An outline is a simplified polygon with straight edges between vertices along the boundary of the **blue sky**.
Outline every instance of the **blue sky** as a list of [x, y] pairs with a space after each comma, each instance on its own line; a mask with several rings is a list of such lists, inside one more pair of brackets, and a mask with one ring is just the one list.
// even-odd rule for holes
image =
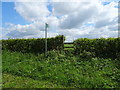
[[[115, 10], [117, 4], [107, 1], [108, 2], [103, 2], [99, 3], [100, 7], [95, 4], [96, 2], [90, 5], [94, 5], [92, 6], [86, 6], [88, 7], [88, 11], [86, 13], [86, 9], [81, 10], [77, 8], [82, 8], [82, 4], [80, 7], [79, 5], [70, 3], [67, 6], [67, 3], [54, 3], [54, 4], [49, 2], [46, 4], [42, 4], [44, 5], [39, 7], [39, 5], [35, 7], [33, 3], [33, 6], [28, 4], [20, 3], [15, 4], [14, 2], [2, 2], [2, 27], [4, 28], [3, 33], [6, 33], [2, 36], [4, 36], [4, 38], [12, 37], [17, 38], [16, 36], [27, 37], [38, 37], [41, 35], [42, 38], [43, 34], [44, 33], [38, 32], [40, 31], [36, 29], [40, 28], [43, 29], [43, 23], [41, 22], [46, 20], [49, 22], [50, 26], [49, 32], [49, 36], [54, 36], [60, 34], [60, 33], [66, 35], [67, 38], [68, 36], [70, 41], [71, 39], [69, 38], [82, 37], [91, 37], [93, 38], [106, 36], [104, 37], [112, 37], [116, 36], [115, 31], [111, 31], [107, 29], [115, 28], [116, 30], [116, 23], [112, 25], [111, 25], [113, 21], [108, 21], [116, 18], [115, 11], [117, 11], [117, 9]], [[104, 14], [102, 19], [100, 15], [103, 15], [100, 13], [105, 13], [105, 15], [108, 15], [108, 17], [104, 17]], [[13, 25], [12, 27], [8, 27], [7, 28], [6, 23], [10, 24], [14, 24]], [[47, 10], [43, 11], [42, 10], [40, 7], [44, 8], [44, 10], [46, 6]], [[54, 13], [55, 15], [53, 17], [52, 13], [53, 7], [54, 9]], [[105, 6], [105, 10], [104, 8], [103, 11], [101, 11], [99, 9], [103, 10], [102, 9], [103, 7], [101, 6]], [[106, 26], [108, 26], [106, 30], [107, 31], [101, 30], [106, 28]], [[92, 36], [96, 33], [98, 33], [98, 35], [94, 36]], [[30, 20], [33, 19], [34, 21], [34, 23]], [[11, 35], [13, 35], [16, 33], [16, 32], [18, 33], [14, 36]], [[36, 22], [36, 18], [38, 18], [38, 21]], [[30, 12], [28, 8], [30, 8], [31, 11]], [[16, 28], [19, 31], [15, 31]], [[114, 7], [111, 7], [111, 5], [113, 6], [114, 4]], [[109, 7], [112, 9], [107, 9]], [[34, 13], [30, 13], [33, 11], [34, 11]], [[42, 27], [37, 27], [40, 25]], [[22, 9], [22, 13], [21, 11], [20, 9]], [[39, 19], [42, 20], [42, 21], [40, 21], [39, 20]], [[89, 1], [88, 1], [88, 2], [92, 3]], [[98, 13], [99, 11], [101, 12], [99, 13]], [[43, 16], [40, 15], [43, 14]], [[30, 28], [31, 30], [31, 31], [29, 30]], [[116, 1], [118, 0], [113, 0]], [[16, 10], [15, 8], [16, 6]], [[96, 18], [97, 16], [97, 20]]]
[[104, 2], [101, 4], [105, 5], [110, 4], [110, 2]]
[[[9, 23], [18, 24], [25, 25], [26, 24], [30, 24], [30, 22], [26, 21], [21, 15], [20, 17], [20, 13], [19, 15], [14, 8], [15, 7], [14, 2], [2, 2], [2, 23], [4, 24], [2, 24], [4, 28], [5, 24], [5, 23]], [[52, 5], [50, 4], [49, 3], [47, 7], [50, 12], [52, 12]]]
[[23, 17], [18, 14], [14, 8], [15, 6], [14, 7], [14, 2], [2, 2], [2, 23], [4, 24], [2, 24], [4, 28], [5, 23], [10, 23], [17, 24], [26, 25], [24, 24], [28, 24], [31, 22], [26, 21]]

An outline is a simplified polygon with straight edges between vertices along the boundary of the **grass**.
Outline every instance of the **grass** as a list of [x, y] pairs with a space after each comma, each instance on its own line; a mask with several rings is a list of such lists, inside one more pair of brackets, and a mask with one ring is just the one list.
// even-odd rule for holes
[[[28, 53], [25, 54], [18, 52], [3, 51], [2, 60], [3, 68], [2, 66], [3, 72], [3, 82], [5, 82], [7, 83], [3, 83], [3, 88], [6, 87], [8, 88], [12, 86], [14, 88], [15, 87], [17, 87], [26, 88], [30, 86], [30, 88], [38, 87], [42, 88], [43, 87], [47, 88], [54, 87], [79, 88], [119, 88], [120, 85], [119, 80], [120, 82], [119, 76], [120, 78], [120, 73], [119, 69], [120, 67], [118, 61], [118, 60], [105, 59], [99, 58], [82, 58], [78, 55], [79, 56], [75, 56], [72, 54], [67, 54], [63, 52], [60, 53], [56, 51], [52, 51], [48, 52], [48, 57], [46, 58], [45, 59], [44, 54], [32, 55], [34, 54]], [[9, 82], [12, 78], [13, 84], [9, 83]], [[24, 85], [22, 84], [23, 82], [28, 84]], [[35, 84], [33, 83], [39, 83], [37, 84], [33, 85]], [[20, 81], [17, 83], [15, 82]]]
[[74, 48], [64, 48], [64, 50], [67, 50], [74, 51]]
[[74, 51], [74, 48], [65, 48], [68, 47], [74, 47], [73, 44], [64, 44], [64, 50], [70, 51]]
[[73, 47], [73, 44], [64, 44], [64, 47]]
[[5, 88], [9, 88], [7, 87], [12, 88], [44, 88], [49, 87], [50, 88], [54, 88], [58, 87], [58, 88], [63, 86], [59, 86], [50, 82], [46, 81], [41, 80], [43, 81], [41, 81], [32, 79], [27, 77], [23, 77], [10, 74], [3, 73], [3, 87]]

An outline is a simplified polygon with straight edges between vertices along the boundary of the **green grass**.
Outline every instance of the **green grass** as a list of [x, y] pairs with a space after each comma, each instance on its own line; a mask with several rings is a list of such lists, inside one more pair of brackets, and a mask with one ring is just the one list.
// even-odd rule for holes
[[3, 73], [3, 88], [9, 88], [7, 87], [12, 88], [47, 88], [45, 87], [54, 88], [58, 87], [57, 88], [61, 87], [63, 86], [59, 86], [50, 82], [46, 81], [41, 80], [43, 81], [41, 81], [32, 79], [27, 77], [23, 77], [10, 74], [7, 74]]
[[65, 48], [68, 47], [74, 47], [73, 44], [64, 44], [64, 50], [70, 51], [74, 51], [74, 48]]
[[64, 44], [64, 47], [73, 47], [73, 44]]
[[75, 49], [73, 48], [64, 48], [64, 50], [69, 50], [73, 51]]
[[[48, 52], [48, 56], [46, 59], [43, 54], [34, 55], [29, 53], [23, 54], [24, 53], [15, 52], [3, 51], [2, 60], [3, 68], [2, 66], [3, 72], [3, 82], [7, 82], [7, 81], [11, 80], [11, 78], [15, 76], [16, 77], [20, 77], [25, 78], [20, 80], [26, 80], [30, 81], [29, 82], [25, 81], [24, 82], [28, 84], [26, 86], [22, 85], [23, 82], [21, 81], [16, 84], [18, 85], [15, 84], [18, 80], [15, 78], [13, 81], [12, 87], [19, 87], [23, 88], [31, 86], [30, 87], [30, 88], [37, 87], [44, 87], [48, 88], [53, 87], [65, 87], [69, 88], [72, 87], [77, 88], [75, 87], [84, 88], [118, 88], [120, 84], [119, 81], [120, 81], [119, 76], [120, 78], [120, 73], [119, 68], [120, 68], [118, 60], [105, 59], [99, 58], [93, 58], [87, 59], [82, 58], [78, 55], [79, 56], [75, 56], [72, 54], [66, 54], [63, 52], [60, 53], [56, 51], [52, 51]], [[7, 87], [7, 88], [11, 87], [11, 85], [8, 81], [8, 84], [3, 83], [3, 87]], [[33, 82], [40, 83], [34, 86]], [[9, 76], [8, 79], [7, 77], [6, 79], [7, 75]]]

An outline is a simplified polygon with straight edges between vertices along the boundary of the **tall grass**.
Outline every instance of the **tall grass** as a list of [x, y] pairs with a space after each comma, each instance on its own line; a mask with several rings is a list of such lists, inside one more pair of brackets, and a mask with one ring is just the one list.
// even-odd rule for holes
[[3, 65], [2, 70], [3, 68], [3, 73], [10, 73], [10, 74], [19, 76], [32, 78], [32, 79], [41, 81], [45, 81], [45, 80], [54, 84], [56, 84], [65, 87], [72, 87], [77, 88], [75, 87], [84, 88], [118, 88], [120, 84], [119, 82], [120, 80], [119, 78], [120, 76], [119, 66], [117, 62], [119, 61], [115, 60], [98, 58], [91, 58], [89, 59], [78, 56], [74, 56], [73, 54], [65, 54], [64, 52], [52, 51], [48, 52], [48, 57], [46, 58], [45, 59], [44, 54], [32, 55], [34, 54], [27, 53], [25, 54], [17, 52], [3, 51], [2, 61]]
[[58, 88], [63, 87], [58, 85], [51, 83], [53, 82], [43, 81], [42, 79], [42, 81], [31, 79], [33, 78], [24, 77], [10, 74], [6, 73], [8, 74], [3, 73], [3, 83], [2, 81], [3, 85], [2, 87], [5, 88], [9, 88], [7, 87], [12, 88], [47, 88], [45, 87], [54, 88]]

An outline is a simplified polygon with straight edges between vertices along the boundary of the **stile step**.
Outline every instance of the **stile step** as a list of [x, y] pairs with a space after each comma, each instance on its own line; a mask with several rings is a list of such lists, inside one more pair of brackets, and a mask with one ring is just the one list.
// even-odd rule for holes
[[66, 48], [75, 48], [73, 47], [63, 47]]

